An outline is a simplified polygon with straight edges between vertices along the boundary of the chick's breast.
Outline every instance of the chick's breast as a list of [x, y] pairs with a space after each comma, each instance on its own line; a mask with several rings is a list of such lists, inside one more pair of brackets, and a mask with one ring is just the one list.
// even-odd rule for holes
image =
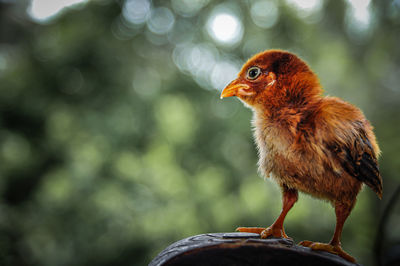
[[[320, 132], [326, 130], [325, 125], [315, 125], [315, 121], [303, 122], [305, 115], [301, 112], [292, 112], [294, 115], [285, 115], [285, 119], [281, 118], [270, 119], [269, 117], [261, 115], [255, 115], [253, 122], [255, 139], [258, 147], [259, 157], [259, 170], [266, 177], [272, 177], [281, 187], [285, 186], [291, 188], [310, 194], [316, 197], [326, 199], [333, 202], [341, 198], [345, 201], [353, 198], [359, 190], [361, 186], [361, 182], [348, 174], [334, 157], [332, 153], [327, 146], [324, 137], [326, 134]], [[315, 115], [312, 119], [316, 119]]]

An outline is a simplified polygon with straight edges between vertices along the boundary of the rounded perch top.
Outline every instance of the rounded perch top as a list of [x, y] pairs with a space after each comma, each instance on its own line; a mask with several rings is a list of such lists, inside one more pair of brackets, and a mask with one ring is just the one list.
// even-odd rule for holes
[[311, 266], [315, 265], [338, 266], [351, 266], [358, 265], [349, 262], [342, 258], [333, 254], [325, 252], [313, 251], [309, 248], [298, 246], [290, 239], [273, 238], [261, 239], [259, 234], [249, 233], [212, 233], [193, 236], [176, 242], [169, 246], [150, 262], [149, 266], [156, 266], [167, 265], [171, 266], [182, 265], [288, 265]]

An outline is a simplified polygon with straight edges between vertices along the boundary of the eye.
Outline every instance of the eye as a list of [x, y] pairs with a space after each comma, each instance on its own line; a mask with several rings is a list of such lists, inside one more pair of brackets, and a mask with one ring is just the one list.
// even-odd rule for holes
[[246, 78], [250, 80], [253, 80], [257, 78], [261, 73], [261, 69], [259, 67], [253, 66], [254, 67], [250, 67], [247, 72], [247, 76]]

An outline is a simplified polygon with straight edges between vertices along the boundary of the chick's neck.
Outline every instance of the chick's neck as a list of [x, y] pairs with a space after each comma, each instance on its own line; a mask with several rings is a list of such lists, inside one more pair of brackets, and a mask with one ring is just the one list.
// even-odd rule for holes
[[322, 99], [322, 90], [318, 80], [314, 75], [306, 75], [302, 74], [301, 78], [294, 75], [290, 78], [284, 79], [278, 79], [277, 84], [273, 87], [267, 90], [257, 98], [255, 103], [251, 106], [257, 116], [272, 119], [280, 118], [284, 120], [291, 119], [293, 115], [297, 115], [306, 109], [311, 110], [315, 108]]

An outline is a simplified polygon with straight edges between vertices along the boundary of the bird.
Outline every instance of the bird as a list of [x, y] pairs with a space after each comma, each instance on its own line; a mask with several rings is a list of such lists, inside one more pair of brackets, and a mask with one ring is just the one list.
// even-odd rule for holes
[[378, 164], [378, 158], [381, 152], [371, 125], [359, 108], [339, 98], [324, 95], [319, 79], [304, 60], [289, 51], [273, 49], [264, 51], [253, 56], [244, 64], [237, 77], [222, 90], [220, 99], [235, 96], [254, 112], [252, 122], [254, 137], [258, 152], [258, 171], [266, 178], [270, 178], [278, 184], [282, 192], [282, 211], [273, 224], [267, 228], [259, 227], [239, 227], [236, 231], [258, 233], [262, 238], [273, 237], [288, 238], [283, 226], [286, 215], [298, 200], [298, 191], [332, 203], [336, 215], [336, 224], [333, 236], [329, 243], [314, 242], [306, 240], [299, 243], [299, 245], [336, 254], [350, 262], [356, 262], [355, 258], [342, 249], [341, 240], [342, 229], [356, 202], [356, 198], [365, 183], [382, 199], [383, 186]]

